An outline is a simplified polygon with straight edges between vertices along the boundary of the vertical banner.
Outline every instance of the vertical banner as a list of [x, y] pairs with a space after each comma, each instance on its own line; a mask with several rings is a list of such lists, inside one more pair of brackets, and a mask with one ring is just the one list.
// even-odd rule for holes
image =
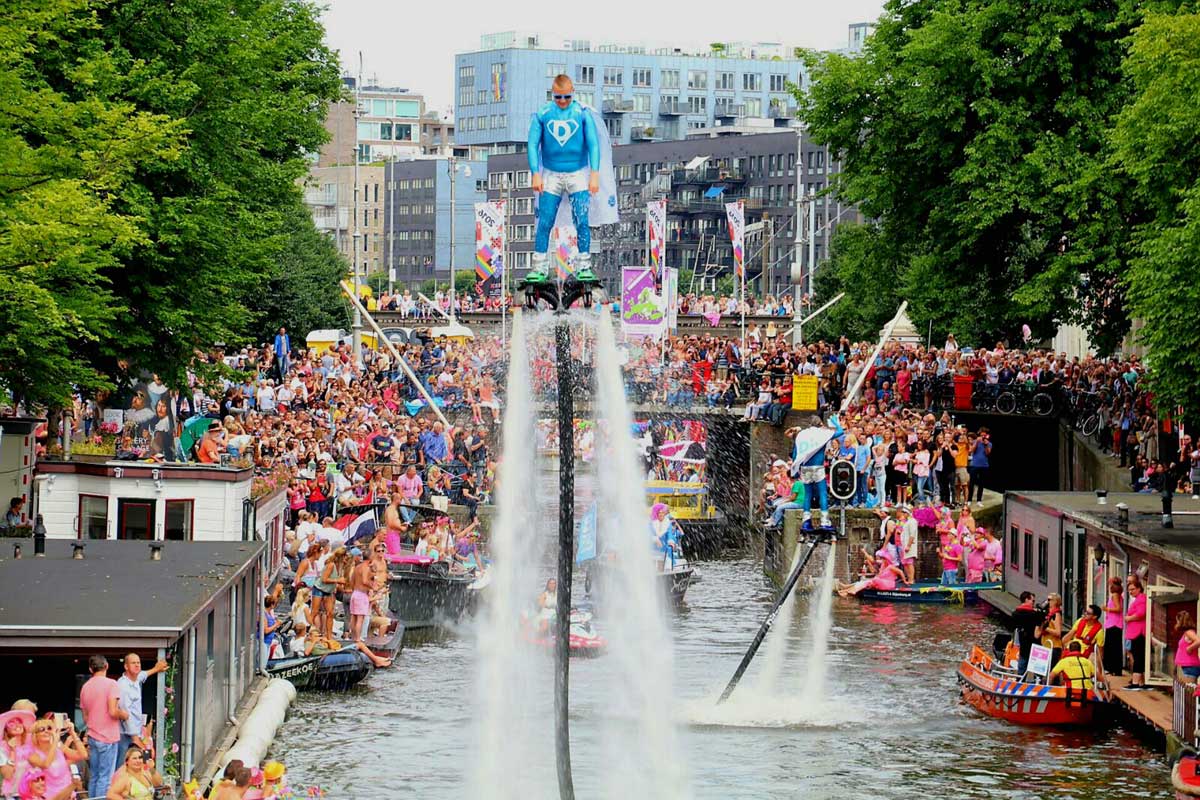
[[678, 326], [679, 292], [678, 286], [679, 280], [679, 270], [675, 268], [667, 268], [663, 283], [667, 309], [667, 323], [670, 333], [674, 334]]
[[656, 292], [655, 276], [652, 269], [645, 267], [624, 267], [622, 271], [622, 289], [621, 322], [626, 334], [630, 336], [660, 336], [665, 328], [666, 316], [663, 299]]
[[578, 533], [575, 563], [579, 564], [597, 558], [598, 507], [595, 501], [584, 515], [578, 524]]
[[658, 201], [652, 201], [647, 204], [647, 221], [649, 264], [655, 275], [661, 280], [664, 275], [665, 259], [666, 199]]
[[729, 234], [732, 245], [735, 273], [739, 281], [744, 281], [744, 250], [743, 245], [745, 220], [743, 201], [739, 200], [735, 202], [725, 204]]
[[478, 278], [483, 284], [485, 296], [500, 296], [504, 269], [503, 256], [505, 245], [506, 209], [504, 200], [475, 203], [475, 222], [476, 257], [475, 270]]
[[568, 276], [574, 274], [574, 258], [578, 254], [577, 243], [577, 233], [573, 225], [557, 225], [552, 229], [550, 243], [558, 280], [566, 280]]

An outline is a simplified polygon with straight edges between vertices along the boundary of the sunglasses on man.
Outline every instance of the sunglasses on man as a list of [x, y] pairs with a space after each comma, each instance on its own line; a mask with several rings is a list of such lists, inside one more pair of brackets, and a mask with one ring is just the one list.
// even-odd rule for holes
[[572, 99], [573, 95], [571, 94], [554, 94], [552, 99], [559, 100], [568, 100]]

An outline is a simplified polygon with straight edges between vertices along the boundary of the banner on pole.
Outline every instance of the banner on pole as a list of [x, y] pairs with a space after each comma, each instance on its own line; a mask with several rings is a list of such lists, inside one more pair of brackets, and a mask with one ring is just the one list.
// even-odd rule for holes
[[666, 317], [663, 298], [656, 293], [655, 278], [653, 270], [647, 267], [624, 267], [622, 271], [622, 293], [621, 322], [626, 334], [632, 336], [660, 336], [665, 329]]
[[679, 291], [678, 287], [679, 277], [679, 270], [675, 268], [666, 268], [665, 278], [663, 283], [668, 315], [667, 325], [670, 332], [675, 333], [678, 326]]
[[739, 200], [735, 202], [725, 204], [729, 234], [732, 246], [735, 271], [738, 280], [744, 280], [744, 234], [745, 222], [743, 201]]
[[577, 231], [573, 225], [568, 224], [556, 226], [552, 228], [550, 240], [552, 254], [558, 279], [565, 280], [574, 273], [574, 259], [578, 255], [577, 238]]
[[482, 282], [485, 296], [498, 296], [501, 291], [504, 267], [503, 256], [505, 245], [506, 209], [504, 200], [475, 203], [476, 235], [476, 256], [475, 269], [478, 279]]
[[647, 220], [648, 244], [650, 265], [656, 276], [662, 277], [665, 264], [666, 205], [666, 199], [647, 203]]

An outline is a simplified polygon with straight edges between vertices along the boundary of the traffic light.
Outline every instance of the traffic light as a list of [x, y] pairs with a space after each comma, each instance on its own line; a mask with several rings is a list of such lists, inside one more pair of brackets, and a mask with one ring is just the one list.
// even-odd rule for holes
[[830, 467], [830, 493], [839, 500], [848, 500], [854, 497], [856, 490], [857, 475], [853, 463], [846, 460], [837, 460]]

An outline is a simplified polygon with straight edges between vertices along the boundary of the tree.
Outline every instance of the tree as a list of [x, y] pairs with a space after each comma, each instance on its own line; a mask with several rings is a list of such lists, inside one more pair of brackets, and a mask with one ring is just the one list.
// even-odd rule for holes
[[[810, 93], [796, 95], [813, 137], [838, 153], [843, 165], [837, 193], [876, 222], [876, 239], [894, 261], [896, 293], [909, 300], [914, 323], [954, 332], [964, 341], [981, 344], [1014, 337], [1026, 322], [1038, 336], [1051, 334], [1061, 322], [1082, 318], [1110, 345], [1126, 329], [1119, 294], [1128, 236], [1122, 183], [1109, 174], [1107, 128], [1128, 94], [1120, 70], [1127, 36], [1137, 18], [1135, 1], [1059, 0], [1030, 4], [1012, 0], [890, 0], [861, 56], [809, 56], [813, 79]], [[1082, 294], [1113, 294], [1098, 313], [1077, 303]], [[884, 272], [877, 286], [894, 278]]]
[[[37, 407], [62, 405], [75, 388], [100, 389], [111, 383], [95, 364], [77, 358], [79, 349], [108, 339], [127, 302], [113, 290], [111, 277], [130, 250], [147, 242], [134, 216], [120, 212], [115, 198], [129, 189], [136, 171], [165, 168], [178, 156], [183, 127], [163, 116], [138, 110], [107, 92], [115, 64], [102, 48], [73, 45], [97, 30], [89, 0], [12, 0], [0, 17], [0, 354], [0, 385], [16, 402]], [[63, 81], [87, 90], [72, 93], [54, 87]]]
[[309, 331], [317, 329], [347, 329], [350, 323], [349, 306], [338, 287], [345, 274], [346, 264], [332, 240], [314, 228], [307, 208], [297, 199], [284, 221], [288, 238], [278, 257], [266, 289], [248, 303], [255, 319], [253, 341], [269, 341], [280, 326], [285, 326], [299, 339]]
[[1112, 133], [1117, 168], [1133, 182], [1138, 199], [1145, 203], [1146, 219], [1134, 229], [1134, 252], [1125, 281], [1132, 316], [1144, 322], [1138, 337], [1147, 347], [1151, 382], [1160, 409], [1168, 410], [1179, 404], [1192, 413], [1200, 406], [1200, 142], [1195, 135], [1200, 128], [1200, 109], [1195, 102], [1196, 87], [1200, 85], [1200, 15], [1193, 13], [1150, 14], [1132, 37], [1131, 50], [1125, 68], [1134, 86], [1135, 96], [1121, 114]]
[[99, 26], [77, 45], [107, 51], [114, 69], [105, 78], [112, 92], [141, 110], [180, 121], [188, 130], [186, 145], [177, 161], [138, 170], [135, 184], [114, 199], [115, 208], [138, 221], [144, 235], [123, 254], [121, 268], [105, 271], [114, 293], [125, 301], [112, 323], [111, 335], [100, 340], [85, 357], [116, 375], [122, 362], [161, 374], [166, 382], [181, 385], [194, 351], [218, 340], [240, 341], [255, 330], [253, 303], [269, 286], [296, 231], [293, 215], [301, 190], [297, 182], [307, 171], [306, 153], [316, 152], [326, 137], [320, 120], [327, 102], [340, 95], [337, 59], [324, 43], [318, 8], [303, 0], [232, 0], [223, 4], [200, 0], [124, 0], [98, 7]]
[[897, 264], [889, 255], [878, 227], [872, 224], [849, 224], [838, 227], [831, 239], [830, 259], [814, 272], [815, 309], [842, 292], [847, 295], [805, 328], [805, 339], [836, 339], [844, 334], [853, 341], [876, 341], [882, 327], [894, 316], [901, 300], [897, 292]]

